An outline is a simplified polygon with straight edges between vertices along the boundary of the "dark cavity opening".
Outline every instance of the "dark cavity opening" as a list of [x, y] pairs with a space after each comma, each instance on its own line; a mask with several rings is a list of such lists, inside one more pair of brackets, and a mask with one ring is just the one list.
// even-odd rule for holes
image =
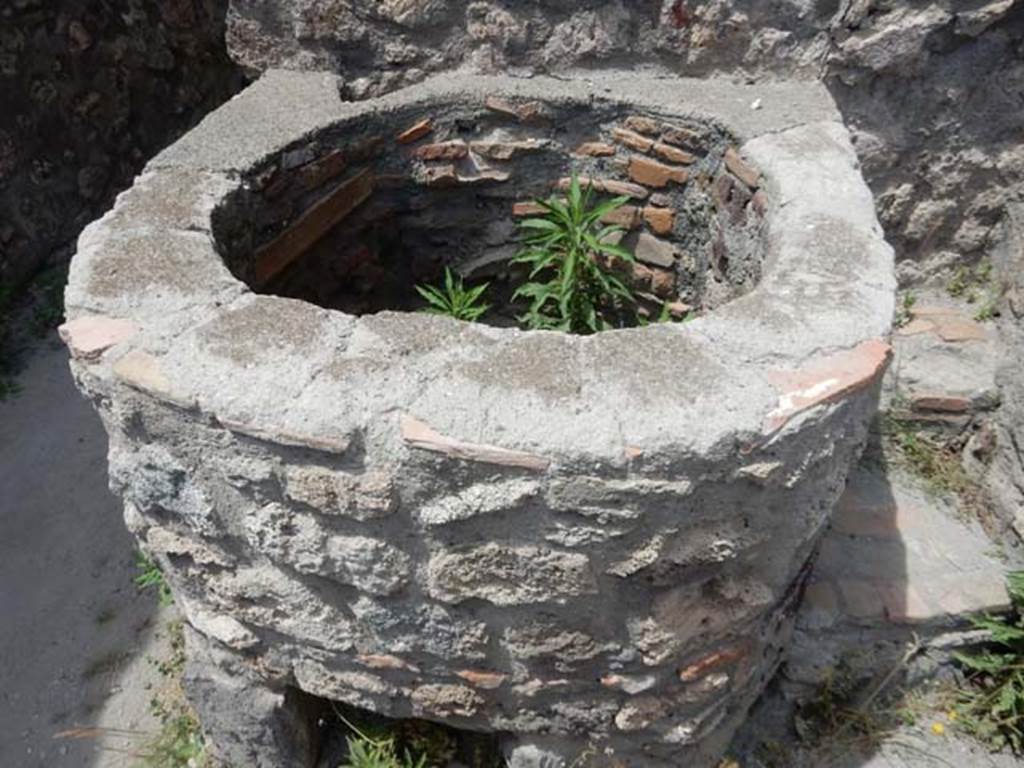
[[680, 318], [704, 312], [750, 290], [760, 278], [766, 198], [756, 171], [740, 162], [729, 132], [711, 121], [636, 113], [627, 107], [493, 100], [483, 104], [441, 103], [355, 117], [312, 139], [296, 145], [250, 175], [245, 186], [215, 212], [215, 236], [228, 268], [257, 292], [294, 298], [359, 316], [387, 310], [416, 312], [427, 306], [416, 285], [442, 285], [447, 267], [469, 287], [489, 283], [483, 301], [492, 307], [480, 320], [498, 326], [516, 325], [525, 303], [512, 303], [513, 291], [527, 279], [526, 268], [508, 263], [521, 247], [521, 220], [538, 214], [534, 201], [562, 195], [572, 173], [593, 186], [595, 202], [623, 194], [630, 199], [605, 220], [625, 230], [613, 239], [634, 255], [635, 264], [618, 263], [615, 268], [637, 300], [637, 311], [622, 314], [621, 324]]

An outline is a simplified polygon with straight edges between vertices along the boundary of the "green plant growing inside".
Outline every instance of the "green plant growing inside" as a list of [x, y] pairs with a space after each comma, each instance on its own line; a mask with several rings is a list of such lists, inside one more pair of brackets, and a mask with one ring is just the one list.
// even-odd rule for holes
[[474, 322], [490, 309], [490, 305], [481, 302], [482, 297], [489, 285], [488, 283], [472, 288], [466, 288], [461, 277], [456, 277], [448, 267], [446, 267], [443, 287], [428, 285], [416, 285], [416, 290], [429, 304], [423, 311], [433, 314], [444, 315], [459, 320]]
[[335, 708], [335, 713], [354, 735], [346, 737], [347, 751], [346, 761], [337, 768], [428, 768], [431, 764], [425, 754], [421, 754], [419, 758], [414, 759], [407, 750], [399, 753], [396, 735], [382, 728], [358, 727]]
[[378, 740], [367, 737], [357, 736], [347, 738], [348, 752], [346, 760], [339, 768], [429, 768], [425, 755], [416, 760], [412, 759], [407, 752], [399, 757], [393, 738], [383, 738]]
[[1013, 604], [1013, 613], [1005, 617], [988, 617], [973, 619], [974, 627], [991, 632], [991, 644], [986, 650], [975, 653], [959, 653], [955, 656], [965, 669], [970, 685], [958, 692], [957, 712], [959, 721], [966, 730], [995, 749], [1008, 747], [1018, 753], [1024, 751], [1024, 571], [1016, 571], [1007, 575], [1007, 589]]
[[897, 458], [935, 492], [957, 494], [963, 496], [971, 491], [972, 483], [964, 468], [957, 453], [921, 431], [915, 423], [888, 413], [882, 420], [882, 430], [897, 453]]
[[158, 565], [143, 553], [139, 551], [136, 556], [136, 566], [139, 573], [134, 579], [135, 586], [141, 591], [153, 588], [157, 590], [159, 604], [163, 607], [173, 604], [173, 595]]
[[527, 281], [513, 293], [513, 300], [521, 298], [529, 301], [528, 309], [519, 319], [530, 329], [558, 330], [586, 335], [621, 325], [625, 308], [635, 305], [635, 299], [628, 287], [611, 271], [610, 266], [614, 261], [633, 262], [633, 254], [608, 241], [615, 234], [624, 231], [622, 227], [602, 224], [602, 218], [623, 205], [629, 198], [619, 197], [591, 206], [592, 185], [582, 189], [578, 177], [573, 175], [565, 202], [556, 198], [535, 201], [545, 210], [541, 215], [525, 219], [519, 223], [524, 232], [524, 247], [511, 261], [530, 267]]

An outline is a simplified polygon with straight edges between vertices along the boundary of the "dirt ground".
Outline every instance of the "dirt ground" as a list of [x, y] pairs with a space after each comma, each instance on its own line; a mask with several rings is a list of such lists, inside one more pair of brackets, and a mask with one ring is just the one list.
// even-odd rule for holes
[[[168, 618], [152, 593], [140, 594], [132, 581], [136, 573], [134, 545], [122, 522], [120, 505], [107, 488], [105, 433], [93, 409], [73, 387], [65, 350], [53, 336], [31, 353], [18, 379], [22, 393], [0, 404], [0, 765], [4, 768], [115, 768], [138, 765], [138, 748], [157, 727], [147, 705], [160, 676], [150, 660], [164, 654], [163, 634], [158, 629]], [[80, 728], [76, 735], [61, 735]]]

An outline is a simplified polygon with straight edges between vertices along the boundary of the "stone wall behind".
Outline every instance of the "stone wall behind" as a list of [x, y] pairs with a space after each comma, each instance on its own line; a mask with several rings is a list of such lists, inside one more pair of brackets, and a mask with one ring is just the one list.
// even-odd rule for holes
[[346, 76], [348, 96], [358, 98], [413, 83], [432, 72], [454, 68], [518, 73], [567, 72], [580, 68], [637, 68], [694, 76], [723, 72], [751, 78], [790, 76], [825, 79], [855, 136], [867, 179], [875, 194], [880, 219], [901, 260], [900, 275], [905, 285], [947, 278], [955, 264], [975, 263], [991, 245], [1007, 199], [1021, 199], [1024, 184], [1024, 6], [1021, 0], [968, 1], [862, 0], [528, 0], [381, 0], [375, 3], [310, 0], [230, 0], [227, 43], [233, 59], [253, 71], [273, 67], [333, 70]]
[[219, 0], [120, 0], [114, 3], [91, 0], [5, 0], [0, 6], [0, 228], [0, 287], [16, 288], [40, 268], [67, 262], [80, 229], [111, 206], [115, 193], [128, 186], [147, 159], [239, 89], [245, 80], [226, 54], [223, 43], [225, 4]]

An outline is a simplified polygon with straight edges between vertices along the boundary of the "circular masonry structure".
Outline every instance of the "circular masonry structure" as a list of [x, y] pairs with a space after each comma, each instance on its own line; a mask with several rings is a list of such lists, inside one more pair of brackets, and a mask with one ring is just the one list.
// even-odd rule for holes
[[[94, 401], [110, 436], [110, 475], [133, 533], [163, 567], [187, 622], [187, 689], [214, 749], [228, 764], [313, 767], [318, 760], [317, 702], [340, 702], [395, 718], [416, 717], [501, 736], [511, 766], [568, 765], [586, 754], [592, 766], [712, 766], [777, 666], [812, 557], [874, 412], [893, 304], [892, 262], [847, 135], [825, 91], [815, 83], [743, 86], [717, 81], [613, 79], [578, 82], [449, 76], [371, 101], [344, 103], [331, 75], [271, 72], [154, 160], [105, 217], [85, 230], [72, 266], [63, 334], [79, 386]], [[636, 259], [613, 265], [638, 297], [636, 320], [591, 336], [519, 329], [514, 301], [518, 221], [536, 215], [536, 199], [562, 195], [575, 174], [600, 197], [628, 198], [608, 219], [622, 228], [610, 235]], [[494, 308], [480, 324], [425, 314], [414, 285], [438, 282], [446, 268], [492, 291]]]

